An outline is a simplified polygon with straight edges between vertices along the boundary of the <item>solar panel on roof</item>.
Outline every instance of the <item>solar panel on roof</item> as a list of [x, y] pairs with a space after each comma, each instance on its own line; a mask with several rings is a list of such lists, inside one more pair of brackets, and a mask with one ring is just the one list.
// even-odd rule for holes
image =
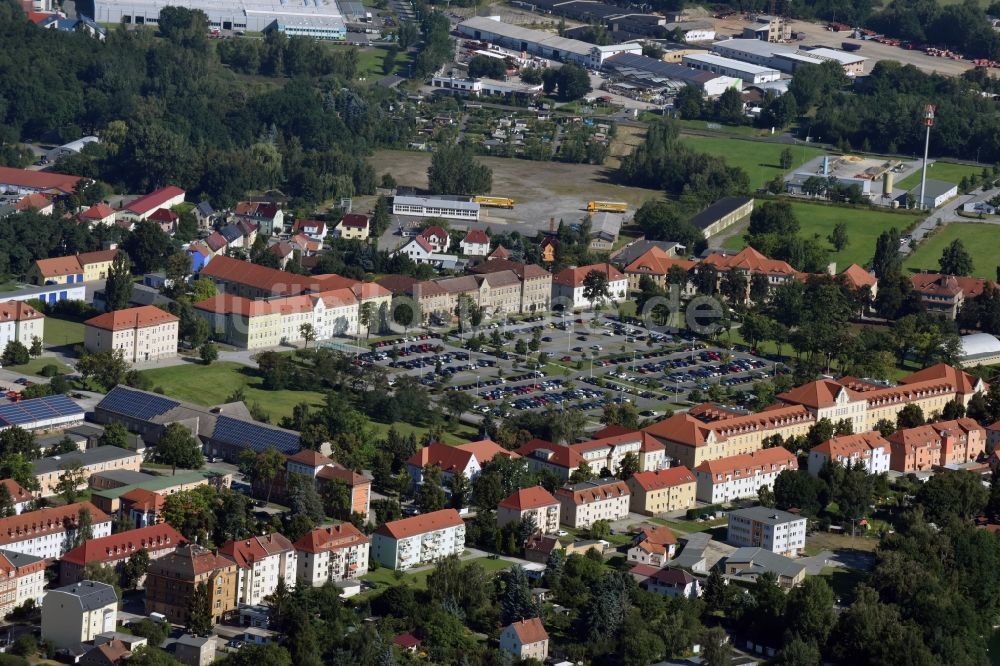
[[180, 405], [179, 402], [160, 396], [120, 386], [117, 386], [100, 401], [97, 408], [124, 415], [141, 420], [148, 420], [156, 416], [163, 414]]
[[230, 417], [219, 416], [211, 439], [260, 452], [272, 447], [282, 453], [289, 454], [297, 452], [301, 447], [298, 434], [267, 426], [256, 422], [244, 421]]
[[56, 395], [31, 399], [16, 403], [0, 405], [0, 425], [22, 425], [42, 420], [68, 416], [83, 415], [84, 409], [64, 395]]

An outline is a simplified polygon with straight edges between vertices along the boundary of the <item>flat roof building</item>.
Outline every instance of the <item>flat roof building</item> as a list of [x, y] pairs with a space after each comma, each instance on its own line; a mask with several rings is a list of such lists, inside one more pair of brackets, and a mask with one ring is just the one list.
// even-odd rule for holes
[[781, 74], [778, 70], [748, 63], [733, 59], [711, 54], [689, 54], [682, 57], [682, 63], [688, 67], [721, 75], [735, 77], [740, 79], [747, 83], [763, 83], [778, 80]]
[[605, 71], [630, 82], [647, 88], [670, 89], [676, 92], [686, 86], [693, 86], [701, 90], [706, 96], [713, 97], [721, 95], [728, 88], [740, 89], [743, 81], [736, 77], [721, 75], [699, 70], [633, 53], [621, 53], [606, 59], [602, 66]]
[[472, 220], [478, 220], [480, 213], [480, 204], [461, 197], [452, 198], [442, 197], [424, 197], [396, 195], [393, 200], [393, 214], [398, 215], [422, 217], [439, 217], [449, 219]]

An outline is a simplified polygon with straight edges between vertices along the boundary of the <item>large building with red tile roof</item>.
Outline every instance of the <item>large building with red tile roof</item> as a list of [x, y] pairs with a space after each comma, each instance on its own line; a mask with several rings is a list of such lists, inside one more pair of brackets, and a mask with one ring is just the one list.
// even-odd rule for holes
[[45, 579], [46, 560], [42, 558], [8, 550], [0, 550], [0, 613], [6, 614], [21, 606], [30, 599], [40, 606], [45, 594], [46, 578]]
[[846, 468], [861, 463], [870, 474], [879, 474], [890, 470], [890, 444], [877, 430], [834, 437], [810, 449], [808, 460], [808, 472], [816, 477], [827, 463], [838, 463]]
[[65, 174], [4, 167], [0, 167], [0, 190], [10, 193], [25, 194], [37, 192], [50, 192], [62, 195], [74, 194], [82, 178]]
[[106, 313], [85, 321], [84, 343], [87, 351], [92, 353], [121, 351], [126, 361], [131, 364], [152, 362], [161, 359], [177, 356], [179, 325], [179, 317], [154, 306], [140, 306]]
[[117, 533], [100, 538], [91, 539], [66, 553], [60, 560], [60, 584], [66, 585], [78, 582], [81, 578], [82, 570], [89, 564], [97, 564], [120, 571], [124, 564], [134, 553], [144, 550], [152, 560], [172, 552], [186, 540], [170, 524], [162, 523]]
[[556, 490], [555, 495], [561, 506], [561, 521], [572, 528], [587, 528], [599, 520], [615, 521], [627, 517], [629, 512], [630, 490], [625, 482], [614, 478], [602, 478], [565, 486]]
[[452, 554], [461, 554], [465, 548], [465, 524], [455, 509], [443, 509], [437, 511], [385, 523], [372, 534], [371, 557], [382, 565], [395, 570], [403, 570], [432, 562]]
[[278, 532], [265, 535], [230, 541], [223, 545], [219, 552], [236, 563], [238, 572], [237, 597], [237, 604], [258, 605], [276, 590], [280, 580], [289, 588], [294, 588], [297, 575], [297, 552], [292, 542]]
[[625, 480], [631, 492], [630, 507], [631, 511], [648, 515], [657, 515], [678, 511], [685, 511], [695, 506], [696, 494], [696, 480], [692, 471], [683, 466], [639, 472]]
[[931, 423], [917, 427], [898, 430], [887, 438], [891, 447], [890, 458], [890, 470], [903, 473], [929, 471], [936, 467], [959, 465], [977, 460], [985, 452], [986, 442], [986, 430], [973, 419], [961, 418], [954, 420]]
[[359, 578], [368, 572], [370, 539], [350, 523], [346, 523], [316, 528], [300, 538], [294, 545], [297, 553], [297, 579], [311, 586], [319, 587], [327, 583]]
[[81, 511], [89, 512], [92, 525], [93, 538], [100, 538], [111, 534], [111, 518], [90, 502], [79, 502], [71, 504], [25, 512], [15, 516], [0, 519], [0, 548], [53, 561], [63, 556], [68, 550], [78, 530]]
[[468, 269], [470, 273], [478, 275], [486, 275], [506, 271], [514, 272], [520, 282], [520, 306], [519, 313], [525, 314], [549, 310], [551, 306], [552, 286], [552, 274], [537, 264], [527, 264], [507, 259], [493, 258], [488, 261], [482, 262]]
[[521, 661], [530, 659], [541, 663], [547, 661], [549, 637], [540, 619], [536, 617], [517, 621], [504, 628], [499, 637], [499, 643], [500, 651], [508, 655], [515, 661]]
[[544, 534], [553, 534], [558, 532], [560, 521], [560, 503], [555, 497], [541, 486], [536, 486], [528, 488], [520, 489], [500, 502], [497, 508], [497, 527], [503, 527], [509, 523], [527, 520], [532, 520], [538, 531]]
[[148, 219], [157, 211], [161, 209], [169, 209], [184, 202], [185, 191], [175, 186], [167, 186], [135, 199], [121, 209], [118, 214], [118, 218], [136, 221], [140, 221]]
[[187, 626], [190, 618], [190, 601], [199, 584], [206, 584], [210, 598], [209, 603], [213, 623], [217, 624], [236, 609], [239, 577], [237, 565], [233, 560], [197, 544], [186, 544], [152, 562], [148, 568], [145, 586], [145, 613], [161, 613], [172, 623]]
[[606, 303], [618, 303], [626, 300], [629, 286], [627, 277], [611, 264], [602, 263], [576, 267], [566, 268], [552, 277], [552, 302], [553, 306], [561, 305], [566, 309], [588, 308], [595, 304], [584, 296], [585, 288], [584, 284], [588, 275], [595, 272], [604, 276], [607, 281], [607, 292], [605, 297], [600, 300]]
[[[689, 275], [697, 265], [696, 261], [675, 257], [657, 246], [653, 246], [625, 267], [624, 272], [628, 280], [629, 289], [632, 293], [640, 291], [640, 282], [643, 277], [647, 277], [662, 289], [666, 289], [668, 275], [672, 269], [679, 269]], [[684, 284], [680, 285], [682, 294], [689, 293], [688, 283], [686, 280]]]
[[5, 348], [10, 341], [17, 341], [30, 348], [34, 338], [44, 339], [45, 318], [42, 313], [24, 301], [1, 301], [0, 306], [0, 348]]
[[520, 457], [519, 454], [509, 451], [490, 439], [453, 446], [435, 442], [418, 450], [407, 462], [407, 468], [415, 485], [421, 484], [423, 480], [423, 469], [431, 465], [440, 469], [445, 480], [449, 479], [456, 474], [461, 474], [470, 480], [477, 476], [483, 467], [497, 455], [512, 458]]
[[739, 499], [756, 497], [761, 486], [772, 489], [776, 478], [783, 470], [798, 470], [798, 462], [795, 455], [782, 447], [774, 447], [756, 451], [752, 453], [705, 461], [693, 470], [697, 481], [697, 500], [712, 504], [728, 503]]
[[[957, 315], [967, 300], [977, 297], [984, 291], [987, 281], [980, 278], [921, 272], [914, 275], [910, 278], [913, 291], [919, 295], [922, 303], [928, 311], [942, 314], [950, 319], [955, 319]], [[996, 288], [996, 283], [990, 283]]]
[[285, 468], [280, 470], [271, 481], [256, 480], [251, 487], [252, 496], [263, 499], [268, 497], [280, 501], [286, 497], [290, 475], [295, 474], [301, 475], [313, 480], [315, 486], [321, 493], [325, 484], [338, 483], [346, 486], [350, 502], [349, 511], [367, 518], [370, 510], [372, 480], [363, 475], [340, 465], [322, 453], [308, 449], [303, 450], [286, 457]]

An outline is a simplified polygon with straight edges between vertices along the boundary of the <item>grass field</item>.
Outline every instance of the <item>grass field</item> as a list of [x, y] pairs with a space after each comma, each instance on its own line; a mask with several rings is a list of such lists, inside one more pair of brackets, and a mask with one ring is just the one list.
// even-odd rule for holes
[[[398, 579], [393, 570], [384, 567], [380, 568], [365, 575], [360, 579], [375, 584], [376, 589], [398, 585], [406, 585], [423, 591], [427, 586], [427, 579], [433, 568], [426, 569], [412, 573], [405, 573]], [[514, 562], [502, 559], [492, 559], [484, 557], [467, 560], [478, 563], [489, 573], [505, 570], [513, 566]]]
[[83, 324], [78, 322], [64, 319], [60, 319], [52, 316], [46, 316], [44, 324], [44, 341], [46, 345], [53, 346], [68, 346], [78, 344], [82, 344], [84, 340], [84, 328]]
[[[710, 137], [683, 135], [680, 140], [697, 150], [722, 157], [732, 166], [738, 166], [746, 171], [750, 179], [750, 188], [755, 189], [762, 187], [777, 175], [783, 175], [786, 171], [779, 166], [781, 152], [789, 146], [784, 144], [756, 141], [750, 141], [724, 137]], [[826, 154], [824, 150], [810, 146], [792, 146], [793, 169], [816, 157]]]
[[1000, 254], [997, 250], [1000, 245], [1000, 225], [965, 223], [951, 223], [921, 243], [913, 253], [904, 261], [904, 268], [914, 270], [924, 269], [935, 271], [939, 269], [939, 260], [945, 247], [956, 239], [961, 239], [966, 249], [972, 257], [974, 264], [974, 276], [995, 280], [997, 266], [1000, 262]]
[[[358, 50], [358, 59], [357, 76], [371, 78], [376, 80], [386, 75], [383, 68], [385, 57], [389, 49], [385, 47], [371, 47]], [[388, 74], [396, 74], [407, 66], [410, 58], [404, 53], [397, 53], [393, 68]]]
[[[982, 174], [982, 169], [978, 167], [938, 161], [928, 165], [927, 178], [958, 184], [964, 176], [977, 175]], [[898, 183], [894, 187], [904, 189], [910, 189], [919, 185], [922, 171], [918, 170]]]
[[[791, 205], [800, 223], [800, 235], [805, 238], [811, 238], [818, 235], [823, 245], [830, 250], [830, 261], [837, 261], [837, 271], [842, 270], [853, 262], [863, 266], [872, 258], [878, 236], [881, 232], [894, 226], [901, 231], [917, 221], [917, 217], [899, 213], [894, 213], [877, 210], [843, 208], [803, 202], [792, 202]], [[849, 244], [840, 252], [834, 252], [832, 247], [826, 239], [838, 222], [843, 222], [847, 225]], [[745, 245], [742, 232], [726, 239], [723, 246], [729, 249], [742, 249]]]
[[23, 374], [27, 374], [40, 375], [40, 371], [47, 365], [56, 365], [61, 374], [67, 374], [71, 372], [71, 368], [62, 363], [58, 362], [55, 358], [48, 356], [43, 356], [30, 359], [27, 364], [15, 366], [7, 366], [6, 369]]

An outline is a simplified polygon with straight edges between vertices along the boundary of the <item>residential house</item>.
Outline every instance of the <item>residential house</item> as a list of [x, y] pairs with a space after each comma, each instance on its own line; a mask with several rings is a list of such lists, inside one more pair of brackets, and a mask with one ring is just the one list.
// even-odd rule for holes
[[664, 469], [638, 472], [626, 480], [630, 493], [630, 511], [649, 515], [658, 515], [671, 512], [685, 511], [695, 506], [697, 485], [695, 475], [686, 467], [681, 466]]
[[148, 220], [157, 224], [164, 233], [171, 236], [176, 232], [179, 222], [179, 215], [173, 211], [167, 208], [159, 208], [149, 215]]
[[702, 586], [699, 580], [683, 569], [667, 567], [663, 568], [649, 576], [643, 584], [647, 591], [675, 598], [696, 599], [702, 595]]
[[799, 585], [805, 578], [806, 567], [785, 556], [757, 547], [743, 547], [738, 549], [724, 559], [722, 564], [724, 575], [729, 578], [750, 583], [756, 581], [759, 576], [765, 573], [773, 573], [776, 577], [778, 586], [787, 590]]
[[296, 247], [293, 243], [287, 240], [276, 240], [272, 238], [271, 242], [266, 251], [278, 258], [278, 268], [285, 270], [289, 261], [293, 258]]
[[555, 495], [561, 505], [561, 521], [572, 528], [588, 528], [599, 520], [613, 521], [628, 517], [630, 492], [625, 482], [612, 478], [604, 478], [579, 483], [557, 489]]
[[652, 436], [641, 431], [626, 431], [620, 433], [616, 430], [613, 434], [602, 436], [603, 430], [595, 439], [568, 445], [596, 472], [606, 470], [612, 474], [617, 474], [624, 459], [630, 455], [636, 458], [640, 470], [656, 470], [666, 465], [665, 448]]
[[25, 488], [14, 479], [9, 478], [0, 480], [0, 484], [4, 486], [14, 508], [15, 514], [20, 514], [29, 509], [34, 500], [33, 494]]
[[7, 550], [0, 550], [0, 613], [6, 615], [30, 600], [40, 606], [45, 593], [46, 580], [45, 573], [47, 560], [39, 557]]
[[160, 520], [165, 499], [163, 495], [156, 492], [141, 488], [133, 488], [122, 494], [119, 498], [120, 512], [129, 518], [129, 524], [139, 528], [157, 524]]
[[302, 234], [316, 241], [323, 241], [328, 233], [326, 222], [317, 220], [304, 219], [302, 220], [296, 220], [293, 224], [291, 230], [292, 235]]
[[417, 237], [422, 239], [427, 242], [433, 252], [439, 254], [447, 253], [451, 243], [449, 233], [441, 227], [436, 225], [431, 225], [424, 229]]
[[109, 226], [115, 223], [117, 212], [107, 204], [103, 202], [99, 202], [79, 214], [77, 218], [80, 222], [90, 225], [98, 225]]
[[462, 254], [466, 256], [488, 256], [490, 247], [490, 240], [485, 231], [478, 229], [470, 229], [465, 237], [460, 244]]
[[193, 210], [197, 222], [200, 229], [211, 229], [216, 218], [216, 212], [209, 202], [203, 200], [197, 204]]
[[[603, 302], [618, 303], [627, 300], [628, 280], [615, 266], [605, 263], [564, 269], [552, 277], [552, 305], [561, 305], [566, 309], [576, 309], [593, 307], [598, 301]], [[594, 272], [599, 273], [605, 276], [607, 280], [607, 297], [597, 299], [593, 302], [584, 296], [585, 289], [584, 284], [588, 275]]]
[[[667, 290], [667, 279], [671, 269], [675, 267], [679, 268], [689, 275], [698, 263], [694, 261], [676, 257], [658, 247], [653, 246], [625, 267], [624, 272], [627, 278], [630, 292], [635, 293], [640, 292], [640, 282], [643, 277], [648, 277], [661, 289]], [[680, 285], [680, 295], [687, 295], [692, 293], [686, 278], [685, 283]]]
[[209, 666], [215, 662], [216, 648], [216, 638], [212, 636], [197, 636], [190, 634], [183, 634], [174, 644], [174, 657], [186, 666]]
[[511, 656], [513, 660], [518, 661], [530, 659], [545, 663], [548, 657], [548, 647], [549, 637], [540, 619], [536, 617], [528, 619], [517, 621], [504, 628], [499, 639], [501, 652]]
[[238, 202], [234, 212], [236, 218], [257, 225], [259, 233], [270, 236], [282, 231], [284, 226], [284, 215], [279, 204], [271, 202], [247, 202]]
[[[950, 319], [954, 320], [966, 301], [970, 300], [978, 296], [984, 291], [987, 281], [980, 278], [921, 272], [913, 275], [910, 279], [912, 288], [919, 296], [922, 303], [928, 311], [941, 314]], [[996, 288], [996, 283], [990, 283]]]
[[24, 196], [16, 202], [14, 208], [19, 212], [25, 212], [32, 211], [44, 216], [52, 216], [54, 209], [54, 204], [52, 198], [41, 193], [32, 193]]
[[502, 245], [498, 245], [492, 252], [488, 254], [487, 261], [496, 260], [510, 260], [512, 256], [509, 250], [508, 250]]
[[259, 605], [275, 591], [280, 581], [284, 581], [287, 588], [294, 588], [297, 574], [297, 554], [292, 542], [278, 532], [265, 535], [230, 541], [222, 546], [219, 553], [236, 562], [238, 574], [237, 593], [236, 604]]
[[25, 276], [27, 281], [35, 285], [62, 284], [72, 284], [106, 279], [118, 250], [107, 250], [90, 252], [67, 256], [36, 260]]
[[807, 519], [803, 516], [763, 506], [755, 506], [747, 508], [733, 510], [728, 513], [727, 543], [739, 547], [758, 547], [774, 553], [791, 557], [797, 555], [805, 546]]
[[694, 469], [697, 485], [696, 497], [700, 501], [714, 504], [731, 502], [740, 499], [756, 497], [761, 486], [772, 490], [776, 478], [784, 470], [798, 470], [798, 462], [795, 455], [782, 447], [774, 447], [749, 453], [713, 460], [706, 460]]
[[96, 645], [85, 652], [76, 663], [80, 666], [122, 666], [132, 654], [132, 650], [129, 649], [123, 641], [115, 639], [107, 642]]
[[84, 568], [89, 564], [97, 564], [107, 568], [112, 568], [119, 573], [124, 565], [133, 554], [144, 550], [152, 561], [173, 551], [186, 540], [169, 524], [163, 523], [117, 533], [100, 538], [87, 540], [82, 544], [66, 553], [59, 561], [60, 582], [64, 585], [79, 582]]
[[189, 618], [189, 602], [199, 585], [205, 585], [209, 594], [212, 622], [216, 623], [237, 608], [237, 599], [239, 576], [236, 563], [232, 560], [196, 544], [180, 545], [176, 550], [153, 561], [148, 568], [145, 586], [145, 609], [147, 614], [158, 613], [163, 615], [173, 624], [187, 625]]
[[17, 341], [30, 348], [34, 338], [44, 339], [45, 318], [42, 313], [24, 301], [0, 301], [0, 348], [5, 349], [8, 343], [12, 341]]
[[43, 600], [41, 618], [41, 636], [43, 640], [50, 641], [58, 649], [77, 647], [80, 643], [93, 641], [99, 633], [112, 632], [116, 629], [118, 609], [118, 597], [113, 586], [100, 582], [88, 580], [48, 591]]
[[0, 519], [0, 547], [5, 550], [50, 560], [60, 559], [73, 545], [78, 531], [81, 509], [89, 511], [92, 523], [91, 528], [94, 538], [100, 538], [111, 534], [111, 518], [102, 512], [89, 502], [80, 502], [61, 506], [46, 508]]
[[510, 523], [531, 520], [538, 531], [544, 534], [551, 534], [559, 532], [560, 516], [560, 502], [541, 486], [535, 486], [529, 488], [519, 489], [499, 503], [496, 516], [497, 526], [501, 528]]
[[85, 322], [85, 348], [92, 353], [121, 351], [127, 363], [145, 363], [165, 358], [171, 358], [177, 356], [179, 323], [179, 317], [154, 306], [142, 306], [104, 313]]
[[509, 458], [519, 458], [518, 454], [510, 452], [491, 440], [486, 439], [455, 446], [434, 442], [418, 450], [407, 462], [407, 469], [415, 485], [423, 483], [423, 470], [429, 466], [438, 467], [442, 472], [443, 479], [447, 480], [456, 474], [462, 474], [470, 481], [479, 474], [483, 466], [499, 455]]
[[370, 219], [367, 215], [355, 213], [350, 213], [345, 215], [333, 229], [339, 237], [348, 240], [368, 240], [370, 232]]
[[297, 579], [313, 587], [319, 587], [329, 582], [334, 582], [357, 579], [366, 574], [368, 570], [370, 542], [366, 536], [350, 523], [343, 523], [331, 526], [315, 528], [295, 542], [297, 558]]
[[867, 289], [868, 293], [869, 303], [874, 302], [878, 292], [878, 279], [874, 274], [866, 270], [857, 264], [851, 264], [840, 273], [838, 277], [857, 292]]
[[401, 254], [417, 264], [426, 264], [438, 267], [454, 267], [458, 260], [457, 256], [435, 252], [432, 245], [422, 236], [417, 235], [411, 238], [398, 248], [392, 252], [390, 256]]
[[808, 472], [816, 477], [827, 462], [835, 462], [847, 468], [861, 463], [869, 474], [880, 474], [890, 470], [890, 444], [877, 430], [835, 437], [820, 444], [810, 450], [808, 460]]
[[430, 563], [452, 554], [461, 554], [465, 548], [465, 525], [458, 513], [453, 508], [441, 510], [385, 523], [373, 533], [371, 557], [382, 565], [395, 570], [404, 570], [417, 566]]
[[215, 251], [210, 248], [208, 244], [204, 241], [194, 241], [188, 244], [184, 251], [189, 256], [191, 263], [191, 272], [195, 274], [199, 273], [212, 258], [216, 256]]
[[890, 445], [890, 469], [903, 473], [929, 470], [933, 468], [966, 463], [977, 460], [986, 450], [986, 430], [973, 419], [961, 418], [955, 420], [932, 423], [917, 427], [898, 430], [887, 438]]
[[669, 528], [662, 526], [645, 525], [640, 528], [639, 533], [635, 536], [627, 553], [627, 559], [628, 563], [647, 565], [662, 569], [666, 566], [668, 561], [674, 557], [677, 545], [677, 539]]
[[184, 202], [185, 191], [178, 187], [168, 186], [133, 200], [118, 212], [117, 218], [136, 222], [148, 219], [161, 208], [170, 209]]
[[546, 564], [554, 551], [561, 551], [565, 552], [565, 548], [556, 535], [545, 535], [538, 532], [530, 536], [525, 544], [525, 560], [539, 564]]

